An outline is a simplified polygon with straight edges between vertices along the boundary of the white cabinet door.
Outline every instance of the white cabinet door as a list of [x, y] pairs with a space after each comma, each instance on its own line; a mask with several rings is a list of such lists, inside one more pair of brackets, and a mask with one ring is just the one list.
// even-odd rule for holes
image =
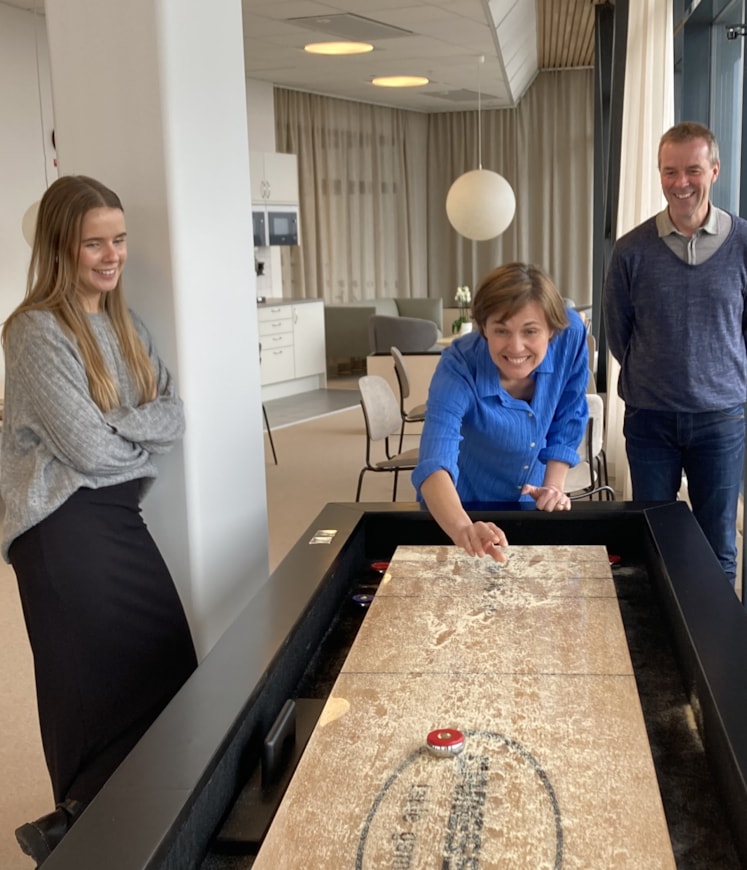
[[289, 345], [284, 347], [272, 346], [263, 350], [260, 373], [262, 386], [292, 380], [294, 376], [294, 362], [293, 347]]
[[297, 158], [296, 154], [290, 154], [266, 152], [250, 152], [251, 197], [253, 203], [264, 204], [292, 204], [297, 205], [299, 201]]
[[325, 338], [324, 323], [324, 304], [321, 299], [319, 302], [309, 302], [293, 306], [293, 327], [295, 370], [295, 377], [299, 378], [326, 372]]

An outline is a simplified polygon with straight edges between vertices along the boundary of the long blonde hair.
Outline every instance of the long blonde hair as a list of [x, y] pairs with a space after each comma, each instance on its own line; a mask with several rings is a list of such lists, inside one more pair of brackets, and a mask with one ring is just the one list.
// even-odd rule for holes
[[[64, 330], [75, 340], [82, 358], [92, 399], [104, 413], [119, 406], [121, 402], [117, 383], [107, 368], [77, 289], [78, 263], [82, 221], [86, 213], [95, 208], [114, 208], [123, 211], [121, 201], [115, 193], [96, 180], [85, 176], [64, 176], [54, 181], [40, 201], [24, 300], [10, 315], [3, 326], [2, 337], [4, 343], [10, 323], [24, 312], [41, 310], [52, 312]], [[155, 371], [146, 349], [137, 333], [125, 301], [120, 279], [113, 291], [102, 294], [101, 309], [108, 317], [119, 343], [123, 357], [139, 391], [141, 404], [151, 399], [156, 389]]]

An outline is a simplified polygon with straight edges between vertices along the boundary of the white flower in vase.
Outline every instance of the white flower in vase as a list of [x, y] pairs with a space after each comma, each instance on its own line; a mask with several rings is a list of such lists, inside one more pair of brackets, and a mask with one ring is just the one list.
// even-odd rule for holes
[[458, 286], [456, 293], [455, 298], [459, 308], [459, 317], [452, 323], [452, 333], [457, 334], [467, 332], [471, 330], [471, 318], [469, 314], [469, 308], [471, 301], [471, 295], [469, 285]]

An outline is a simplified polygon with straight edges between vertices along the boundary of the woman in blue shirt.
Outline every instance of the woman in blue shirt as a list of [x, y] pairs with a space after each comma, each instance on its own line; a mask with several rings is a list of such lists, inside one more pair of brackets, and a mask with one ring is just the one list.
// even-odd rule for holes
[[539, 510], [570, 510], [571, 502], [563, 490], [568, 469], [579, 461], [577, 449], [586, 427], [588, 409], [585, 395], [589, 368], [585, 326], [576, 312], [567, 308], [550, 277], [537, 266], [512, 262], [497, 268], [483, 279], [475, 295], [472, 311], [477, 330], [454, 342], [443, 354], [429, 388], [426, 418], [420, 444], [419, 463], [411, 478], [420, 498], [452, 541], [471, 555], [489, 555], [501, 562], [507, 558], [499, 548], [508, 544], [504, 533], [494, 523], [472, 522], [462, 503], [534, 500]]

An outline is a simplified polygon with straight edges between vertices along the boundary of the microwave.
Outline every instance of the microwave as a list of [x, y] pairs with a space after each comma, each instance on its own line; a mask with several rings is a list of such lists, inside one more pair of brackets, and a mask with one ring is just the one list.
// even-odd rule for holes
[[298, 208], [293, 206], [269, 206], [253, 209], [253, 220], [254, 242], [255, 247], [272, 246], [294, 246], [299, 244], [299, 233], [298, 229], [299, 219]]
[[263, 247], [267, 246], [266, 222], [265, 215], [265, 209], [253, 209], [252, 213], [253, 221], [253, 242], [255, 247]]

